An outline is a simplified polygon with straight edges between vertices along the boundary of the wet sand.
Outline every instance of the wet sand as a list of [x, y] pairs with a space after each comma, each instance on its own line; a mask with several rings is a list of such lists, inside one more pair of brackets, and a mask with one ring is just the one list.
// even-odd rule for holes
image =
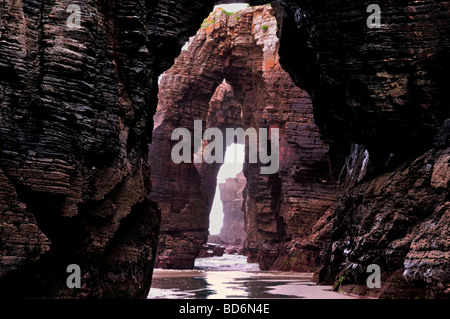
[[222, 257], [200, 259], [196, 261], [196, 270], [167, 270], [155, 269], [153, 278], [152, 287], [148, 295], [148, 299], [218, 299], [233, 298], [238, 299], [269, 298], [342, 299], [357, 299], [358, 297], [343, 294], [331, 291], [332, 286], [318, 286], [311, 281], [313, 274], [305, 273], [273, 272], [259, 270], [257, 264], [247, 264], [243, 256], [226, 255]]

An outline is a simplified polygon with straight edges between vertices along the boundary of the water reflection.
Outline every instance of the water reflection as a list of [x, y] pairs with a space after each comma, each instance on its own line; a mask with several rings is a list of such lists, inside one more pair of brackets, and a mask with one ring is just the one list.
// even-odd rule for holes
[[312, 274], [298, 273], [270, 272], [260, 271], [257, 264], [247, 264], [245, 256], [225, 255], [221, 257], [198, 259], [194, 270], [155, 270], [151, 288], [148, 298], [153, 299], [204, 299], [213, 298], [217, 299], [234, 298], [311, 298], [319, 299], [354, 298], [333, 292], [328, 286], [317, 286], [311, 282]]

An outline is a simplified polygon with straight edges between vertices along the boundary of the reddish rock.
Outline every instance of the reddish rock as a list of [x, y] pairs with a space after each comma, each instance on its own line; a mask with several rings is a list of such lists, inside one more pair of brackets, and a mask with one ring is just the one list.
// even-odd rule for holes
[[209, 243], [202, 245], [202, 246], [198, 255], [197, 258], [219, 257], [222, 257], [225, 252], [226, 248], [223, 246], [218, 245], [218, 244]]
[[[248, 186], [244, 192], [245, 221], [247, 236], [245, 248], [250, 260], [257, 259], [262, 269], [270, 269], [292, 239], [309, 235], [314, 224], [336, 199], [337, 191], [330, 174], [327, 145], [321, 138], [317, 127], [314, 123], [311, 100], [306, 92], [297, 88], [278, 62], [278, 43], [276, 22], [270, 5], [245, 9], [237, 14], [229, 16], [219, 10], [210, 15], [196, 35], [190, 40], [188, 49], [180, 54], [171, 69], [164, 74], [161, 80], [158, 109], [155, 118], [155, 129], [150, 151], [153, 190], [149, 197], [160, 204], [162, 211], [162, 223], [157, 263], [157, 267], [176, 268], [192, 268], [195, 259], [208, 234], [208, 217], [214, 196], [217, 173], [221, 164], [173, 164], [169, 154], [176, 142], [169, 142], [173, 128], [183, 127], [193, 132], [194, 120], [201, 120], [206, 123], [204, 127], [280, 128], [280, 169], [276, 175], [260, 175], [261, 164], [246, 164], [244, 171]], [[222, 83], [225, 78], [228, 88]]]
[[[317, 279], [343, 289], [386, 297], [449, 297], [448, 233], [449, 141], [450, 12], [447, 1], [416, 1], [390, 2], [382, 4], [382, 29], [366, 29], [366, 5], [357, 0], [339, 1], [286, 0], [274, 4], [277, 26], [266, 8], [250, 8], [238, 15], [209, 17], [189, 48], [177, 61], [173, 70], [163, 77], [162, 103], [159, 107], [150, 157], [161, 154], [164, 160], [152, 162], [154, 196], [161, 200], [165, 228], [160, 239], [159, 263], [189, 268], [207, 234], [207, 215], [212, 202], [218, 165], [173, 166], [168, 159], [170, 148], [168, 133], [175, 127], [191, 127], [194, 118], [203, 119], [207, 126], [279, 127], [282, 132], [282, 160], [279, 175], [260, 177], [258, 164], [244, 167], [248, 187], [244, 191], [247, 235], [246, 248], [250, 260], [259, 260], [262, 268], [308, 271], [318, 261]], [[0, 4], [0, 75], [0, 295], [4, 296], [47, 297], [143, 297], [148, 291], [156, 248], [159, 220], [158, 207], [145, 198], [150, 189], [147, 157], [159, 74], [169, 68], [187, 36], [194, 33], [214, 2], [161, 0], [149, 2], [87, 0], [82, 3], [82, 29], [69, 31], [64, 25], [68, 16], [63, 1], [5, 1]], [[65, 289], [66, 267], [73, 262], [82, 265], [83, 287], [79, 293]], [[376, 262], [381, 266], [383, 287], [378, 291], [364, 288], [367, 264]], [[330, 178], [330, 172], [339, 180], [340, 199], [334, 205], [337, 191]], [[278, 63], [278, 53], [283, 67], [302, 90], [297, 89]], [[330, 146], [320, 141], [316, 122]], [[225, 77], [233, 90], [220, 85]], [[273, 36], [277, 28], [280, 41]]]

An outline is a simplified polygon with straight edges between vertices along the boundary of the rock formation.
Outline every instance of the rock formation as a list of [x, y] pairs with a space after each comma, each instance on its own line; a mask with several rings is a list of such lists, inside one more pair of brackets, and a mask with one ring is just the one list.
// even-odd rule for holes
[[347, 1], [345, 7], [338, 1], [284, 1], [277, 8], [280, 42], [280, 62], [297, 84], [312, 96], [315, 118], [324, 136], [330, 143], [330, 157], [334, 174], [339, 178], [342, 189], [341, 200], [319, 221], [310, 237], [299, 242], [300, 246], [311, 245], [320, 247], [319, 271], [315, 274], [319, 282], [335, 283], [336, 288], [364, 293], [366, 271], [368, 264], [377, 264], [381, 267], [383, 284], [381, 289], [369, 292], [374, 296], [389, 297], [449, 297], [450, 242], [448, 238], [449, 216], [449, 90], [450, 22], [449, 3], [442, 1], [425, 2], [415, 1], [391, 2], [381, 4], [382, 15], [381, 28], [370, 29], [366, 27], [366, 2]]
[[[81, 23], [79, 28], [70, 28], [66, 22], [72, 13], [66, 11], [71, 1], [7, 1], [0, 3], [0, 245], [0, 295], [5, 296], [55, 297], [64, 295], [94, 297], [131, 297], [146, 296], [150, 285], [160, 218], [156, 205], [145, 198], [150, 191], [150, 172], [147, 160], [152, 124], [150, 120], [156, 106], [157, 78], [173, 61], [187, 37], [195, 31], [203, 18], [211, 11], [213, 1], [192, 1], [188, 4], [166, 0], [148, 2], [87, 0], [80, 2]], [[82, 274], [82, 289], [69, 290], [66, 285], [66, 268], [71, 264], [79, 264]]]
[[[192, 129], [193, 119], [202, 119], [206, 127], [280, 128], [280, 169], [277, 175], [259, 175], [260, 164], [246, 164], [244, 172], [247, 181], [244, 202], [249, 259], [258, 261], [263, 269], [314, 271], [318, 282], [335, 283], [335, 288], [384, 297], [449, 297], [449, 239], [450, 93], [450, 11], [448, 1], [390, 1], [381, 3], [382, 28], [367, 29], [367, 3], [355, 0], [339, 1], [283, 0], [273, 4], [274, 9], [259, 6], [234, 15], [221, 12], [210, 15], [170, 71], [163, 76], [153, 135], [151, 118], [157, 108], [157, 77], [171, 66], [188, 37], [194, 35], [215, 1], [116, 1], [88, 0], [81, 2], [81, 28], [67, 27], [69, 1], [2, 1], [0, 5], [0, 295], [36, 297], [141, 297], [147, 294], [155, 258], [160, 215], [156, 202], [161, 206], [162, 229], [159, 244], [158, 266], [189, 268], [207, 235], [208, 217], [220, 165], [174, 165], [170, 160], [170, 132], [177, 127]], [[368, 291], [365, 287], [366, 267], [374, 262], [382, 268], [382, 289]], [[82, 271], [82, 289], [69, 291], [66, 286], [68, 264], [79, 264]]]
[[[366, 25], [367, 14], [365, 4], [352, 0], [344, 7], [337, 1], [326, 2], [297, 1], [281, 1], [274, 6], [278, 24], [279, 48], [280, 62], [298, 86], [308, 92], [312, 98], [312, 105], [304, 91], [301, 105], [306, 109], [313, 107], [314, 117], [306, 110], [298, 117], [288, 110], [271, 107], [290, 103], [262, 103], [264, 108], [249, 108], [231, 71], [238, 65], [228, 53], [227, 46], [228, 32], [222, 33], [223, 18], [217, 17], [204, 21], [206, 50], [213, 50], [207, 36], [219, 43], [217, 66], [225, 64], [228, 68], [209, 73], [202, 79], [217, 77], [215, 87], [223, 76], [232, 85], [235, 97], [242, 106], [244, 127], [278, 124], [281, 115], [287, 115], [281, 125], [291, 130], [282, 131], [282, 163], [278, 176], [258, 176], [258, 166], [246, 165], [244, 170], [247, 181], [244, 203], [248, 238], [246, 243], [250, 260], [259, 261], [262, 269], [312, 271], [317, 265], [316, 278], [318, 282], [335, 283], [335, 288], [366, 294], [367, 266], [374, 263], [381, 267], [384, 284], [382, 289], [369, 291], [371, 295], [384, 297], [413, 296], [434, 297], [449, 296], [449, 270], [448, 211], [449, 95], [448, 90], [449, 22], [448, 3], [439, 1], [430, 3], [412, 2], [382, 5], [382, 28], [369, 30]], [[279, 63], [264, 53], [263, 72], [265, 76], [265, 93], [281, 86], [269, 84], [274, 73], [267, 72], [267, 65]], [[329, 145], [314, 142], [320, 135], [306, 135], [308, 141], [300, 139], [314, 122], [318, 123], [321, 135]], [[309, 165], [306, 145], [310, 145], [312, 155], [322, 148], [322, 156], [328, 160]], [[269, 39], [263, 33], [253, 26], [254, 39]], [[260, 91], [254, 89], [254, 106], [259, 104]], [[329, 188], [331, 180], [329, 172], [339, 184]], [[214, 181], [203, 176], [197, 181]], [[205, 88], [205, 83], [201, 79], [198, 87]], [[289, 144], [286, 138], [295, 131]], [[292, 90], [275, 90], [277, 94]], [[246, 19], [240, 16], [238, 25]], [[266, 120], [264, 124], [254, 118]], [[340, 199], [333, 205], [338, 194]], [[267, 23], [269, 33], [272, 25]]]
[[212, 243], [208, 243], [201, 246], [200, 253], [199, 253], [197, 258], [201, 258], [218, 257], [222, 257], [224, 253], [226, 248], [224, 246], [220, 246], [219, 244]]
[[[174, 128], [187, 128], [190, 132], [194, 131], [194, 119], [206, 122], [205, 128], [216, 127], [221, 129], [238, 127], [249, 128], [280, 128], [280, 169], [276, 175], [260, 175], [261, 163], [253, 164], [246, 163], [244, 173], [247, 180], [245, 195], [245, 206], [247, 239], [245, 244], [250, 260], [259, 262], [262, 269], [270, 269], [285, 253], [285, 247], [295, 238], [309, 235], [313, 226], [323, 213], [336, 199], [337, 191], [330, 174], [327, 144], [322, 141], [313, 119], [311, 100], [307, 93], [295, 86], [287, 73], [282, 70], [278, 62], [278, 43], [276, 22], [271, 6], [260, 6], [247, 9], [235, 14], [225, 12], [220, 9], [211, 14], [204, 22], [195, 37], [190, 40], [187, 50], [182, 52], [171, 69], [165, 72], [161, 80], [158, 107], [155, 117], [155, 127], [149, 157], [152, 170], [152, 180], [153, 188], [149, 198], [159, 204], [162, 210], [162, 221], [157, 266], [164, 268], [192, 268], [201, 246], [206, 240], [208, 234], [209, 216], [216, 184], [216, 177], [221, 164], [175, 164], [171, 159], [171, 149], [178, 141], [169, 142]], [[304, 264], [302, 270], [312, 270], [312, 266]], [[291, 267], [300, 271], [300, 265]]]
[[244, 202], [243, 192], [246, 185], [246, 179], [243, 173], [241, 172], [234, 178], [230, 178], [226, 179], [225, 183], [219, 183], [220, 199], [222, 201], [224, 218], [222, 227], [218, 236], [221, 240], [231, 245], [241, 245], [246, 237], [245, 226], [245, 218], [243, 208], [243, 200]]

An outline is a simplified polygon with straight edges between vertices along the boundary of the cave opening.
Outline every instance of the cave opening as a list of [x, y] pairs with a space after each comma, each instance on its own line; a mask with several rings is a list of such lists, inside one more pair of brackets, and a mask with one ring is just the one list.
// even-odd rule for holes
[[[243, 10], [235, 12], [230, 8], [223, 10], [218, 7], [204, 20], [198, 31], [183, 48], [171, 67], [159, 79], [158, 105], [154, 118], [154, 129], [149, 149], [152, 189], [148, 197], [159, 205], [161, 212], [161, 223], [155, 267], [166, 269], [194, 269], [197, 257], [201, 256], [202, 248], [219, 230], [213, 212], [216, 208], [215, 199], [220, 198], [217, 180], [222, 163], [202, 161], [201, 152], [215, 143], [217, 136], [197, 140], [195, 131], [203, 135], [210, 129], [218, 129], [224, 141], [220, 144], [225, 155], [228, 141], [224, 138], [228, 129], [256, 130], [279, 131], [279, 135], [267, 134], [266, 139], [277, 139], [279, 164], [278, 171], [272, 174], [261, 174], [261, 168], [268, 167], [267, 163], [249, 161], [251, 138], [247, 135], [242, 146], [245, 153], [241, 176], [245, 183], [240, 192], [244, 217], [244, 238], [240, 251], [249, 263], [258, 263], [261, 270], [266, 270], [278, 264], [285, 265], [280, 258], [285, 246], [293, 239], [307, 236], [320, 215], [335, 199], [332, 195], [317, 200], [316, 192], [333, 193], [328, 158], [328, 146], [321, 138], [318, 128], [314, 122], [312, 103], [309, 95], [294, 84], [290, 76], [279, 64], [279, 39], [277, 35], [278, 27], [275, 11], [270, 4], [254, 7], [245, 5]], [[185, 137], [171, 135], [180, 128], [188, 132], [187, 139], [191, 138], [188, 161], [173, 161], [172, 151]]]
[[[210, 215], [210, 222], [209, 231], [210, 235], [219, 235], [224, 224], [224, 211], [223, 200], [220, 195], [220, 189], [219, 184], [226, 184], [228, 179], [235, 179], [238, 174], [242, 173], [243, 169], [244, 157], [245, 152], [244, 145], [240, 144], [232, 144], [226, 149], [224, 162], [219, 171], [217, 178], [217, 184], [213, 203]], [[226, 185], [222, 186], [226, 188]], [[243, 231], [243, 224], [242, 229]]]
[[[220, 165], [174, 164], [169, 155], [174, 144], [169, 134], [181, 126], [191, 131], [194, 120], [205, 122], [204, 130], [213, 127], [280, 128], [280, 167], [276, 174], [261, 176], [258, 165], [244, 165], [245, 189], [246, 255], [264, 270], [311, 271], [320, 262], [317, 279], [336, 283], [335, 290], [364, 283], [365, 265], [374, 262], [383, 265], [383, 279], [401, 278], [380, 291], [386, 297], [414, 296], [423, 283], [432, 294], [422, 291], [418, 296], [438, 296], [445, 294], [446, 258], [448, 215], [448, 162], [449, 148], [448, 92], [449, 14], [445, 2], [391, 2], [383, 6], [383, 28], [366, 29], [366, 4], [350, 0], [344, 7], [336, 0], [323, 5], [307, 1], [282, 1], [273, 3], [278, 21], [280, 41], [276, 38], [277, 25], [269, 6], [250, 7], [237, 14], [233, 8], [207, 16], [215, 3], [236, 1], [167, 1], [91, 1], [82, 6], [82, 22], [75, 31], [67, 23], [66, 2], [37, 1], [4, 1], [0, 6], [8, 20], [2, 26], [1, 67], [0, 192], [0, 278], [3, 295], [23, 295], [41, 297], [89, 297], [140, 296], [150, 284], [158, 239], [160, 243], [156, 267], [190, 268], [207, 236]], [[82, 269], [83, 289], [66, 291], [65, 265], [76, 262]], [[147, 165], [146, 149], [152, 132], [151, 120], [157, 100], [156, 77], [174, 63], [174, 68], [160, 78], [160, 102], [150, 154], [151, 165]], [[280, 66], [278, 52], [283, 65], [297, 85], [314, 96], [314, 114], [323, 132], [333, 143], [331, 152], [321, 140], [313, 119], [312, 104], [307, 94], [294, 86]], [[174, 62], [181, 46], [199, 27], [199, 32], [183, 47], [180, 57]], [[212, 100], [215, 91], [223, 93], [221, 99]], [[233, 92], [220, 85], [225, 78]], [[336, 180], [330, 178], [330, 161]], [[163, 221], [159, 237], [160, 214]], [[9, 288], [22, 281], [14, 290]]]
[[[215, 6], [213, 12], [203, 22], [198, 33], [185, 44], [173, 67], [160, 76], [159, 81], [158, 107], [154, 119], [153, 141], [150, 146], [149, 155], [152, 172], [152, 192], [149, 197], [160, 205], [162, 212], [162, 219], [156, 267], [163, 268], [193, 268], [195, 260], [200, 253], [201, 246], [207, 243], [209, 234], [219, 234], [223, 223], [219, 185], [221, 181], [229, 177], [234, 178], [243, 168], [243, 155], [237, 156], [240, 163], [218, 163], [208, 164], [202, 163], [173, 165], [168, 158], [170, 153], [170, 146], [167, 142], [172, 130], [179, 127], [192, 128], [193, 121], [201, 119], [206, 129], [213, 127], [224, 131], [228, 128], [249, 127], [254, 120], [251, 112], [245, 112], [241, 106], [254, 99], [253, 87], [262, 87], [260, 69], [252, 65], [263, 61], [255, 61], [257, 56], [261, 60], [262, 48], [256, 45], [254, 40], [237, 52], [231, 45], [232, 35], [228, 32], [222, 32], [232, 23], [235, 30], [248, 29], [248, 24], [252, 25], [253, 9], [246, 3]], [[224, 40], [225, 50], [216, 44], [201, 45], [216, 28], [223, 29], [214, 35], [218, 39], [229, 38]], [[223, 142], [223, 151], [228, 157], [233, 154], [233, 147]], [[197, 157], [199, 145], [192, 143], [193, 158]], [[152, 154], [162, 154], [167, 160], [156, 159]], [[235, 172], [221, 179], [219, 173], [223, 174], [231, 170]], [[238, 12], [247, 8], [247, 14], [243, 16]], [[242, 155], [245, 148], [236, 146]], [[200, 149], [207, 147], [208, 143], [203, 142]], [[185, 191], [184, 195], [177, 191]]]

